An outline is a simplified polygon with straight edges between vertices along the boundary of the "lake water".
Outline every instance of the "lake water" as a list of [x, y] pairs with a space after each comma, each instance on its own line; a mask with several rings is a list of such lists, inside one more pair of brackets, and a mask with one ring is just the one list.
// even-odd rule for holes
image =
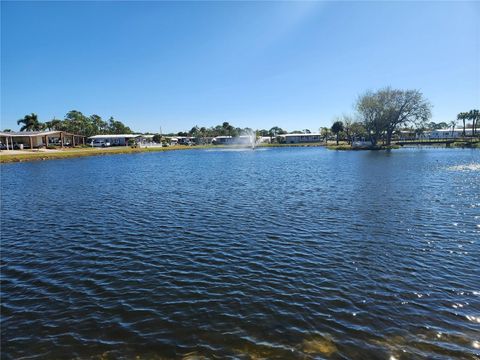
[[283, 148], [241, 151], [195, 150], [96, 157], [1, 165], [1, 336], [2, 358], [94, 359], [211, 359], [478, 359], [480, 355], [480, 150], [429, 149], [403, 149], [390, 152], [338, 152], [317, 148]]

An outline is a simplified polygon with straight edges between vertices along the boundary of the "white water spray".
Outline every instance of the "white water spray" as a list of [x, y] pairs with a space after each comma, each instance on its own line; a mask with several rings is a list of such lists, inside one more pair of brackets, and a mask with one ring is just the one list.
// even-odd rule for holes
[[251, 130], [247, 131], [244, 131], [244, 136], [248, 136], [249, 138], [249, 144], [252, 150], [255, 150], [258, 144], [256, 133], [255, 131]]

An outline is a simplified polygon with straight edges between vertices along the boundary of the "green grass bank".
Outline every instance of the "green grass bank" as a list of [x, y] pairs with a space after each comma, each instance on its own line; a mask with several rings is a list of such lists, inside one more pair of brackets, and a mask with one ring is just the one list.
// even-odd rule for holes
[[192, 147], [182, 146], [160, 147], [136, 148], [129, 147], [107, 148], [78, 148], [48, 151], [32, 151], [19, 153], [15, 153], [15, 151], [6, 153], [0, 153], [0, 163], [6, 163], [30, 161], [36, 161], [62, 159], [91, 156], [115, 155], [122, 154], [129, 154], [151, 152], [158, 152], [179, 150], [200, 149], [212, 148], [211, 144], [204, 146], [196, 146]]

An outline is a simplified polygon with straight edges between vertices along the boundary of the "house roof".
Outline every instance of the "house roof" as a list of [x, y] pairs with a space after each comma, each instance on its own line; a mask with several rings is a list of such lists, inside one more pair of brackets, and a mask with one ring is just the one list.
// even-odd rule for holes
[[143, 135], [139, 135], [136, 137], [140, 137], [148, 139], [154, 139], [152, 138], [156, 135], [149, 134], [145, 134]]
[[95, 135], [88, 138], [91, 139], [104, 139], [123, 138], [132, 138], [140, 136], [143, 136], [140, 134], [104, 134], [100, 135]]
[[244, 138], [251, 138], [251, 135], [242, 135], [234, 137], [230, 136], [217, 136], [214, 138], [219, 139], [227, 139]]
[[283, 136], [287, 137], [292, 136], [319, 136], [322, 134], [318, 133], [294, 133], [290, 134], [283, 134], [278, 136]]
[[56, 135], [62, 133], [68, 135], [82, 136], [83, 135], [79, 135], [65, 132], [66, 131], [27, 131], [23, 132], [0, 132], [0, 136], [5, 137], [28, 137], [45, 136]]
[[[452, 131], [451, 127], [450, 129], [439, 129], [433, 130], [431, 131], [442, 132], [452, 132]], [[463, 128], [456, 128], [455, 127], [454, 132], [463, 132]], [[472, 128], [466, 128], [465, 131], [472, 131]]]

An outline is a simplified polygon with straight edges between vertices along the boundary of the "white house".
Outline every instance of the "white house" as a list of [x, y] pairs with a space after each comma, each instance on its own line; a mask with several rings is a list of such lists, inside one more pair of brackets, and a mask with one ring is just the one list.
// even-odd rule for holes
[[252, 143], [252, 136], [247, 135], [243, 135], [241, 136], [236, 137], [228, 136], [218, 136], [212, 139], [212, 144], [217, 145], [251, 145]]
[[138, 134], [104, 134], [102, 135], [96, 135], [89, 137], [89, 144], [97, 144], [95, 143], [102, 144], [110, 144], [108, 146], [127, 146], [130, 139], [134, 139], [138, 137], [143, 136]]
[[290, 144], [295, 143], [305, 143], [320, 142], [321, 140], [321, 134], [319, 133], [312, 133], [308, 134], [300, 133], [295, 133], [293, 134], [289, 134], [279, 135], [282, 140], [286, 143]]
[[180, 145], [191, 145], [195, 143], [195, 137], [181, 136], [170, 137], [170, 144], [171, 146]]
[[138, 135], [135, 139], [136, 144], [142, 146], [151, 146], [158, 145], [153, 141], [154, 135], [150, 134], [141, 134], [143, 135]]
[[[428, 131], [424, 133], [419, 135], [418, 138], [431, 139], [450, 139], [459, 138], [463, 136], [463, 128], [455, 128], [454, 130], [450, 129], [440, 129]], [[465, 129], [465, 135], [468, 136], [472, 136], [473, 130], [469, 128]]]
[[74, 146], [86, 143], [85, 142], [85, 136], [74, 134], [63, 131], [25, 131], [23, 132], [0, 132], [0, 142], [1, 148], [5, 148], [7, 150], [20, 149], [27, 148], [32, 149], [51, 146], [50, 145], [65, 147], [63, 146]]

